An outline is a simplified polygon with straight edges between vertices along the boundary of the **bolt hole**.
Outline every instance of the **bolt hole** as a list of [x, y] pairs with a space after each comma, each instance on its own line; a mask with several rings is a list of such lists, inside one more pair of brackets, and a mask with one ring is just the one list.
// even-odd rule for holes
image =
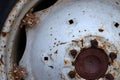
[[69, 21], [69, 24], [73, 24], [74, 22], [71, 18]]
[[98, 42], [95, 38], [94, 40], [91, 40], [91, 46], [93, 47], [97, 47], [98, 46]]
[[116, 22], [114, 25], [117, 29], [119, 27], [119, 23]]
[[105, 75], [105, 78], [108, 80], [114, 80], [114, 78], [112, 74], [109, 73]]
[[70, 53], [73, 58], [75, 58], [77, 54], [77, 50], [73, 49], [74, 50], [70, 50]]
[[71, 79], [75, 78], [76, 73], [74, 71], [70, 71], [68, 74], [68, 75]]
[[44, 61], [48, 61], [48, 57], [44, 57]]
[[114, 62], [114, 59], [118, 58], [117, 57], [116, 53], [112, 52], [109, 54], [109, 58], [110, 57], [112, 62]]
[[52, 1], [48, 0], [43, 0], [39, 2], [34, 8], [33, 12], [36, 12], [47, 8], [55, 4], [58, 0], [50, 0]]

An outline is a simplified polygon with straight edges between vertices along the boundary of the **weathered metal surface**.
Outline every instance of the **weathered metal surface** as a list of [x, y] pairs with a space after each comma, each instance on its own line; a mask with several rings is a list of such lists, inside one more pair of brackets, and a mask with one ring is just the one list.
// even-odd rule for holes
[[12, 58], [14, 58], [15, 48], [18, 45], [14, 45], [16, 44], [15, 42], [17, 41], [15, 41], [17, 37], [16, 37], [19, 30], [19, 27], [21, 20], [25, 15], [38, 1], [39, 0], [30, 1], [32, 0], [18, 0], [17, 4], [14, 6], [5, 22], [1, 32], [0, 33], [0, 57], [1, 55], [0, 62], [0, 80], [14, 80], [14, 77], [17, 77], [15, 76], [13, 76], [10, 72], [13, 68], [14, 63], [13, 65], [14, 59]]
[[[75, 66], [75, 61], [78, 55], [80, 54], [81, 50], [85, 48], [96, 47], [105, 51], [105, 53], [109, 59], [109, 64], [105, 68], [106, 72], [100, 76], [98, 80], [107, 80], [105, 79], [118, 80], [120, 77], [120, 73], [119, 75], [120, 69], [119, 70], [120, 58], [120, 46], [119, 48], [120, 42], [120, 30], [119, 26], [120, 18], [119, 14], [120, 10], [119, 0], [90, 0], [92, 1], [86, 0], [58, 0], [54, 5], [46, 9], [35, 13], [36, 17], [38, 17], [40, 22], [36, 24], [32, 27], [27, 27], [27, 42], [26, 49], [20, 63], [20, 65], [25, 67], [27, 69], [28, 75], [25, 79], [26, 80], [41, 80], [39, 79], [46, 80], [85, 80], [83, 76], [80, 76], [76, 70]], [[101, 58], [99, 57], [102, 62], [102, 63], [106, 65], [108, 63], [103, 62]]]
[[[15, 79], [19, 80], [19, 79], [23, 78], [26, 80], [86, 80], [83, 78], [87, 78], [83, 76], [81, 76], [77, 70], [76, 65], [76, 61], [78, 58], [81, 52], [81, 50], [86, 49], [93, 48], [102, 49], [105, 53], [109, 59], [109, 63], [103, 72], [101, 77], [101, 74], [98, 80], [107, 80], [105, 79], [114, 80], [119, 80], [120, 76], [120, 46], [119, 48], [120, 42], [120, 6], [120, 0], [90, 0], [92, 1], [86, 0], [58, 0], [55, 4], [48, 8], [34, 13], [29, 12], [32, 7], [39, 1], [37, 0], [19, 0], [18, 2], [11, 12], [3, 27], [2, 31], [0, 35], [0, 71], [1, 75], [0, 76], [0, 80], [11, 80]], [[17, 46], [15, 43], [19, 29], [22, 25], [26, 25], [27, 41], [27, 43], [25, 51], [23, 56], [18, 66], [13, 63], [14, 62], [13, 58], [14, 58], [15, 49]], [[106, 64], [107, 60], [104, 61], [106, 62], [102, 62], [101, 56], [96, 54], [101, 62]], [[106, 68], [108, 68], [106, 72], [104, 72]], [[103, 54], [102, 53], [98, 51], [100, 55], [101, 54]], [[89, 78], [89, 79], [93, 79], [94, 78]], [[78, 64], [77, 67], [79, 67]]]

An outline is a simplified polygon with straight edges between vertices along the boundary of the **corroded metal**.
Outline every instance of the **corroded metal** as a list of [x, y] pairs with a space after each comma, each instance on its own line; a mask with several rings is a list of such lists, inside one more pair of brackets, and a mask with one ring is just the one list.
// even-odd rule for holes
[[11, 11], [9, 15], [4, 24], [0, 33], [0, 58], [1, 56], [0, 61], [0, 80], [13, 80], [15, 79], [13, 78], [17, 76], [14, 76], [9, 72], [13, 69], [13, 64], [14, 66], [13, 62], [15, 62], [14, 59], [14, 54], [15, 52], [16, 54], [15, 49], [17, 45], [14, 45], [17, 43], [15, 43], [17, 39], [16, 38], [18, 37], [16, 37], [19, 30], [19, 27], [21, 20], [25, 15], [38, 1], [39, 0], [30, 1], [32, 0], [18, 0], [16, 4]]
[[[24, 53], [23, 57], [20, 62], [20, 65], [25, 66], [29, 74], [25, 79], [27, 80], [31, 80], [31, 75], [33, 80], [34, 79], [39, 80], [40, 78], [44, 80], [49, 80], [47, 79], [56, 80], [78, 80], [93, 79], [104, 80], [109, 78], [117, 80], [120, 78], [119, 72], [120, 72], [119, 66], [120, 60], [119, 54], [120, 52], [119, 44], [120, 46], [120, 37], [119, 26], [120, 18], [119, 13], [120, 9], [118, 4], [120, 1], [110, 0], [90, 0], [92, 1], [84, 0], [58, 0], [56, 3], [48, 8], [34, 13], [38, 18], [40, 22], [36, 24], [32, 28], [28, 27], [26, 28], [27, 30], [27, 42], [26, 49]], [[86, 55], [90, 54], [97, 57], [91, 57], [90, 60], [93, 59], [92, 61], [94, 62], [92, 67], [95, 67], [95, 69], [90, 68], [90, 69], [87, 68], [88, 71], [92, 72], [87, 74], [81, 73], [79, 73], [85, 70], [83, 66], [83, 70], [79, 71], [80, 68], [77, 68], [81, 65], [77, 65], [77, 64], [79, 60], [82, 62], [83, 61], [78, 58], [80, 57], [80, 58], [84, 57], [86, 61], [86, 57], [83, 56], [86, 52], [82, 52], [83, 49], [87, 49], [85, 50], [87, 53]], [[89, 49], [96, 54], [93, 54], [86, 50]], [[82, 55], [81, 54], [81, 53], [85, 53]], [[94, 72], [94, 75], [91, 74]]]
[[[29, 12], [33, 7], [39, 0], [19, 0], [18, 2], [11, 12], [4, 25], [2, 31], [0, 35], [0, 70], [1, 74], [0, 76], [0, 80], [6, 80], [6, 79], [10, 80], [18, 78], [19, 79], [24, 77], [25, 80], [77, 80], [94, 79], [99, 78], [98, 80], [112, 79], [117, 80], [120, 78], [120, 51], [120, 30], [119, 26], [120, 18], [120, 13], [119, 15], [120, 9], [119, 0], [90, 0], [92, 1], [86, 0], [59, 0], [53, 5], [46, 9], [33, 13]], [[27, 25], [26, 29], [27, 39], [26, 49], [22, 58], [20, 61], [19, 66], [14, 66], [13, 61], [14, 63], [14, 55], [16, 47], [15, 41], [17, 41], [17, 38], [21, 25]], [[87, 58], [84, 55], [92, 54], [92, 53], [96, 53], [94, 54], [97, 58], [93, 57], [89, 58], [95, 60], [94, 66], [96, 70], [92, 69], [88, 69], [96, 75], [91, 77], [91, 73], [88, 74], [80, 73], [77, 67], [81, 65], [77, 65], [79, 58], [84, 57], [86, 61]], [[99, 69], [102, 71], [98, 74]], [[85, 51], [89, 49], [89, 50], [93, 52]], [[98, 49], [104, 50], [102, 52]], [[23, 76], [25, 72], [27, 75]], [[91, 78], [86, 78], [86, 76], [89, 77]]]
[[101, 78], [102, 76], [103, 78], [106, 72], [108, 67], [109, 59], [105, 52], [106, 51], [101, 50], [103, 49], [95, 48], [87, 48], [89, 49], [85, 49], [81, 50], [81, 51], [77, 57], [75, 61], [75, 69], [78, 74], [82, 77], [88, 80], [92, 80]]

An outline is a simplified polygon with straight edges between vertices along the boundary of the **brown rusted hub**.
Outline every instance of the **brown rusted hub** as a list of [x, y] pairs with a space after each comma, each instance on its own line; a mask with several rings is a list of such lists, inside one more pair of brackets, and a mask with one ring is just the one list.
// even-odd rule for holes
[[83, 78], [87, 79], [87, 80], [91, 79], [89, 80], [93, 79], [97, 79], [104, 76], [106, 71], [107, 71], [109, 61], [108, 57], [105, 52], [104, 50], [97, 48], [90, 48], [82, 50], [78, 56], [77, 57], [75, 61], [75, 67], [76, 71], [80, 77], [81, 76]]

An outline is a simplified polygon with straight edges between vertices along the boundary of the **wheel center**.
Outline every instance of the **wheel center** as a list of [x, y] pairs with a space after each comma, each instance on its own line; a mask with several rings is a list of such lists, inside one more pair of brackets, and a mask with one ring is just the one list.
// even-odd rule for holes
[[94, 56], [90, 55], [92, 56], [88, 56], [83, 60], [83, 64], [85, 69], [87, 73], [94, 73], [98, 71], [99, 71], [99, 66], [100, 66], [102, 62], [100, 61], [98, 57]]
[[106, 54], [104, 50], [97, 48], [90, 48], [82, 50], [78, 56], [77, 57], [75, 61], [75, 67], [76, 71], [79, 75], [80, 76], [86, 79], [97, 79], [103, 76], [104, 76], [105, 72], [107, 71], [108, 65], [109, 60], [107, 55]]

